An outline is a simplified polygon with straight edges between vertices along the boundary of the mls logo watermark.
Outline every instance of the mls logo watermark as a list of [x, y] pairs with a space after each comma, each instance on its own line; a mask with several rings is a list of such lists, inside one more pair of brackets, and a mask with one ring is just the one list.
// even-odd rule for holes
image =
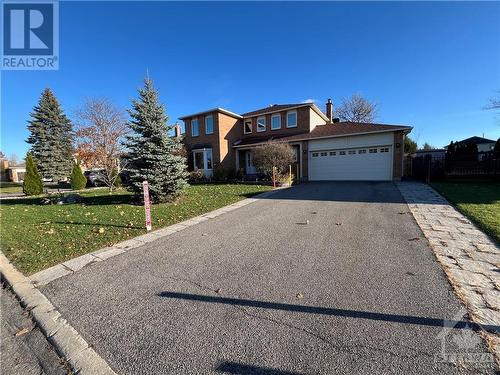
[[56, 70], [59, 66], [59, 25], [58, 2], [49, 0], [41, 1], [23, 1], [7, 0], [2, 2], [1, 15], [3, 32], [1, 68], [5, 70]]

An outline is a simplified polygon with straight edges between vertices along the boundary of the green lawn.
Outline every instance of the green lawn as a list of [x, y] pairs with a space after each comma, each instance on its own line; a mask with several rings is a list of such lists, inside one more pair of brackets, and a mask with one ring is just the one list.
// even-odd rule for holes
[[451, 202], [456, 205], [461, 212], [474, 222], [488, 234], [500, 245], [500, 182], [435, 182], [430, 185], [444, 196]]
[[[84, 200], [81, 204], [59, 205], [39, 205], [40, 198], [30, 198], [15, 200], [3, 200], [0, 206], [1, 222], [0, 231], [2, 251], [23, 273], [31, 274], [66, 260], [145, 233], [144, 206], [132, 204], [131, 195], [123, 190], [111, 194], [103, 190], [81, 193]], [[152, 219], [153, 229], [158, 229], [216, 209], [264, 191], [270, 190], [270, 186], [232, 184], [189, 185], [182, 197], [174, 204], [152, 205]]]
[[23, 192], [22, 191], [22, 183], [8, 182], [2, 182], [4, 181], [0, 182], [0, 193], [6, 194]]

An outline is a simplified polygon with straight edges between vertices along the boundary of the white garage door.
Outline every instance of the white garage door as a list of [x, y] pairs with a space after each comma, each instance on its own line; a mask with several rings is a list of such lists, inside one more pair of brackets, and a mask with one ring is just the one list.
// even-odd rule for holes
[[392, 180], [392, 146], [370, 146], [356, 148], [334, 149], [319, 150], [310, 152], [310, 175], [309, 179], [314, 181], [323, 180]]

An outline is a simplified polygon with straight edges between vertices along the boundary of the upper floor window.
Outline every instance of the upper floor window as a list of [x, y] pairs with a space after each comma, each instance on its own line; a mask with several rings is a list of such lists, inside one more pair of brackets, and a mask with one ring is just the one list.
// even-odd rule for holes
[[211, 115], [205, 117], [205, 134], [211, 134], [214, 132], [213, 121], [213, 116]]
[[287, 112], [287, 128], [290, 128], [297, 127], [297, 112], [295, 111], [290, 111], [292, 112]]
[[271, 130], [276, 130], [281, 128], [281, 118], [280, 114], [276, 114], [272, 116], [271, 121]]
[[198, 136], [199, 134], [199, 124], [197, 119], [192, 119], [191, 122], [191, 135], [194, 136]]
[[252, 121], [250, 120], [245, 120], [244, 123], [244, 134], [247, 134], [252, 133]]
[[257, 132], [262, 132], [266, 131], [266, 118], [264, 117], [259, 117], [257, 120]]

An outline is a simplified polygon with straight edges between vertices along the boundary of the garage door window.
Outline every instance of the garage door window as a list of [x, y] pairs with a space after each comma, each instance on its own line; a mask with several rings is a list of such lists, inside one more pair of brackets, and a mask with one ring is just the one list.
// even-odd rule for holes
[[346, 152], [344, 151], [339, 151], [339, 155], [346, 155]]
[[351, 150], [347, 152], [349, 153], [347, 154], [351, 155], [356, 154], [356, 151], [355, 150]]
[[381, 147], [380, 152], [389, 152], [389, 148], [382, 148]]
[[335, 150], [334, 152], [333, 150], [331, 153], [330, 151], [330, 156], [335, 156], [336, 154]]
[[317, 157], [320, 155], [317, 153], [312, 153], [312, 157]]
[[321, 156], [327, 156], [327, 152], [321, 152]]
[[377, 149], [371, 149], [370, 148], [369, 153], [377, 153]]
[[364, 150], [360, 150], [359, 149], [358, 154], [366, 154], [366, 149], [362, 149]]

